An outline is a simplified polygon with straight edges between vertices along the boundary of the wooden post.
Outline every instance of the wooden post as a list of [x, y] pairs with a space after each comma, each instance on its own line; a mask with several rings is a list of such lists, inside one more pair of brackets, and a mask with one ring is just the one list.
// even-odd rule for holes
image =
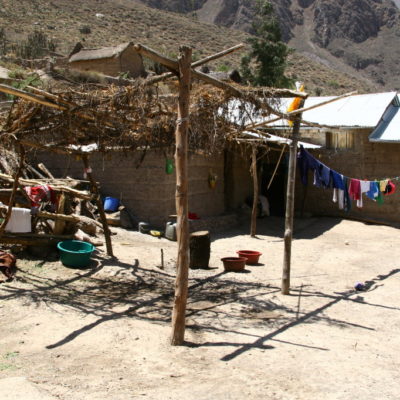
[[179, 66], [179, 93], [178, 116], [175, 135], [176, 139], [175, 164], [176, 164], [176, 201], [177, 223], [177, 232], [178, 250], [175, 289], [175, 293], [172, 318], [172, 328], [171, 345], [180, 345], [184, 343], [185, 325], [185, 317], [188, 289], [189, 246], [188, 202], [188, 168], [187, 166], [189, 115], [191, 72], [192, 49], [183, 45], [180, 49], [180, 55], [178, 60]]
[[[284, 244], [284, 256], [281, 293], [287, 295], [290, 293], [290, 278], [291, 256], [291, 248], [293, 232], [294, 207], [295, 193], [296, 164], [297, 162], [297, 151], [298, 139], [301, 121], [301, 114], [297, 114], [294, 121], [293, 128], [293, 133], [291, 138], [292, 142], [289, 146], [289, 162], [287, 188], [286, 209], [285, 221]], [[300, 109], [303, 105], [305, 100], [301, 100]]]
[[14, 177], [13, 185], [11, 194], [9, 199], [7, 211], [3, 221], [0, 225], [0, 239], [3, 235], [9, 221], [11, 217], [13, 205], [15, 200], [16, 193], [19, 186], [19, 179], [22, 173], [23, 168], [25, 159], [25, 151], [23, 146], [18, 142], [20, 156], [19, 165]]
[[252, 165], [253, 187], [253, 205], [251, 219], [251, 237], [255, 237], [256, 235], [257, 214], [259, 191], [258, 179], [257, 162], [257, 149], [256, 145], [252, 145]]
[[84, 164], [85, 170], [87, 177], [90, 182], [92, 188], [92, 192], [95, 196], [95, 200], [99, 211], [100, 217], [102, 223], [106, 244], [107, 253], [110, 257], [114, 257], [113, 252], [111, 238], [111, 233], [107, 221], [102, 201], [101, 200], [99, 190], [96, 182], [93, 177], [91, 168], [90, 167], [88, 157], [87, 155], [82, 155], [82, 159]]

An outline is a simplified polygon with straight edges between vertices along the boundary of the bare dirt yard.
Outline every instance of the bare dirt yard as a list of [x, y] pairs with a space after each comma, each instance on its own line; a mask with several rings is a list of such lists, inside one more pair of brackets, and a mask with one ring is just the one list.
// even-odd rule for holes
[[[45, 262], [25, 256], [19, 258], [17, 279], [0, 285], [0, 400], [70, 400], [183, 399], [190, 400], [221, 399], [400, 399], [400, 294], [400, 231], [393, 227], [370, 225], [352, 221], [327, 218], [296, 220], [295, 239], [293, 243], [292, 288], [290, 297], [279, 294], [283, 254], [283, 220], [276, 218], [259, 219], [259, 239], [249, 238], [246, 227], [213, 235], [210, 268], [206, 270], [190, 270], [186, 344], [178, 347], [169, 346], [171, 308], [173, 296], [176, 249], [176, 243], [121, 229], [113, 229], [116, 259], [110, 259], [101, 252], [97, 253], [89, 269], [64, 268], [56, 254]], [[259, 266], [248, 266], [245, 273], [223, 272], [221, 257], [234, 255], [238, 249], [260, 250], [263, 254]], [[366, 283], [366, 290], [356, 292], [353, 285], [358, 281]], [[159, 269], [161, 248], [165, 257], [165, 270]]]

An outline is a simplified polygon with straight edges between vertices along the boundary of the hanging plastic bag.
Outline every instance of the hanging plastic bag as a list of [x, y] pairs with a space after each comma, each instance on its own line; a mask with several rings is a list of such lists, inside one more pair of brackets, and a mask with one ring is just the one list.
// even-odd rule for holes
[[174, 170], [174, 167], [173, 160], [168, 158], [166, 160], [166, 173], [168, 174], [172, 174]]

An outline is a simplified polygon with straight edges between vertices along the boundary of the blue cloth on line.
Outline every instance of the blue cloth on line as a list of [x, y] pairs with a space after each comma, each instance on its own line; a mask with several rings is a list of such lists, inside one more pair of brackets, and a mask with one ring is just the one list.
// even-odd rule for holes
[[333, 170], [330, 171], [331, 177], [331, 181], [332, 187], [337, 189], [344, 190], [345, 188], [343, 181], [343, 176], [335, 171]]
[[378, 184], [379, 183], [375, 181], [371, 181], [370, 184], [370, 189], [366, 194], [367, 197], [375, 201], [376, 201], [380, 191]]
[[308, 185], [308, 170], [310, 169], [314, 171], [315, 171], [318, 166], [318, 161], [301, 146], [297, 161], [298, 161], [298, 164], [301, 180], [304, 185]]
[[330, 173], [330, 168], [325, 165], [317, 160], [314, 160], [317, 162], [317, 166], [315, 170], [314, 177], [314, 185], [318, 187], [322, 187], [325, 188], [329, 187], [331, 174]]

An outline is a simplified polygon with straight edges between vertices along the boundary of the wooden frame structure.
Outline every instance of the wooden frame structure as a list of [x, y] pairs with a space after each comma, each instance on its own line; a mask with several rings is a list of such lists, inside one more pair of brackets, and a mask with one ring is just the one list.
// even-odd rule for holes
[[[191, 82], [193, 78], [221, 89], [233, 96], [244, 101], [251, 101], [260, 108], [277, 117], [258, 124], [251, 123], [244, 129], [257, 129], [282, 118], [295, 121], [290, 148], [290, 160], [285, 227], [285, 245], [284, 268], [282, 283], [282, 294], [288, 294], [290, 286], [290, 271], [291, 245], [293, 226], [293, 214], [297, 143], [302, 111], [317, 107], [327, 102], [308, 108], [301, 108], [290, 113], [282, 113], [259, 99], [260, 90], [251, 90], [243, 91], [237, 87], [213, 78], [193, 68], [228, 54], [243, 47], [241, 44], [230, 49], [221, 52], [192, 64], [191, 59], [191, 49], [184, 46], [180, 48], [180, 54], [177, 61], [168, 58], [145, 46], [138, 44], [134, 47], [138, 53], [151, 59], [167, 67], [171, 72], [144, 81], [142, 85], [150, 85], [174, 77], [178, 78], [179, 86], [178, 113], [175, 134], [176, 186], [177, 232], [178, 241], [177, 270], [175, 286], [175, 293], [172, 317], [172, 326], [171, 345], [180, 345], [184, 343], [186, 306], [188, 294], [189, 236], [188, 225], [188, 168], [187, 163], [190, 98]], [[29, 93], [15, 89], [5, 85], [0, 85], [0, 91], [10, 94], [60, 110], [67, 110], [74, 109], [75, 105], [43, 91], [31, 87], [33, 93]], [[108, 254], [113, 256], [110, 235], [102, 204], [99, 198], [99, 192], [91, 172], [87, 154], [81, 155], [99, 210], [105, 234]], [[254, 181], [254, 199], [252, 217], [251, 237], [256, 235], [256, 203], [258, 195], [257, 156], [257, 143], [252, 143], [252, 173]], [[305, 93], [284, 89], [264, 88], [261, 93], [273, 97], [299, 97], [303, 100], [309, 96]], [[17, 170], [14, 180], [13, 188], [10, 198], [10, 205], [19, 184], [19, 174]], [[87, 120], [93, 120], [94, 116], [78, 110], [75, 115]], [[21, 148], [25, 145], [35, 147], [35, 143], [25, 140], [20, 142]], [[64, 149], [54, 148], [51, 150], [62, 153]], [[6, 222], [5, 220], [0, 227], [0, 236]], [[350, 93], [336, 98], [331, 101], [354, 94]], [[260, 137], [269, 135], [259, 131]], [[307, 124], [314, 125], [303, 120]]]

